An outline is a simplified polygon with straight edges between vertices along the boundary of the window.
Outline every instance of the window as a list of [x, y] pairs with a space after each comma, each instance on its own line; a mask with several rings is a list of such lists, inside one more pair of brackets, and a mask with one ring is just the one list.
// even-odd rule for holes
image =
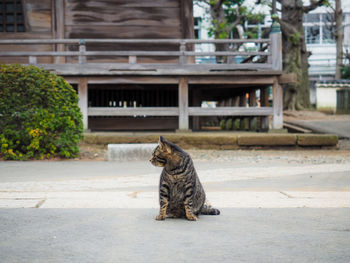
[[320, 42], [320, 30], [319, 26], [309, 26], [307, 27], [306, 28], [306, 35], [307, 43], [310, 44], [319, 44]]
[[322, 21], [325, 23], [331, 23], [335, 22], [334, 14], [330, 13], [324, 13], [326, 14], [322, 14]]
[[0, 32], [25, 32], [23, 13], [22, 5], [21, 1], [11, 0], [0, 0]]
[[335, 38], [333, 33], [334, 29], [334, 15], [329, 13], [325, 13], [323, 14], [310, 14], [304, 15], [303, 20], [304, 30], [305, 28], [306, 42], [308, 44], [330, 44], [335, 43]]
[[332, 44], [330, 43], [335, 43], [335, 38], [333, 30], [328, 26], [322, 26], [322, 33], [323, 31], [322, 37], [322, 41], [323, 43], [327, 43]]
[[194, 31], [195, 39], [201, 39], [201, 18], [199, 17], [195, 17], [194, 20]]

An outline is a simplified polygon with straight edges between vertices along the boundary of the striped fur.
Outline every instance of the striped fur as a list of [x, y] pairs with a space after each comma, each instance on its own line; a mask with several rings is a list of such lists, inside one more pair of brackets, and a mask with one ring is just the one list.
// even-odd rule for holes
[[189, 220], [196, 221], [199, 214], [212, 215], [219, 215], [220, 211], [205, 203], [206, 197], [204, 190], [200, 182], [192, 161], [191, 157], [178, 146], [167, 141], [160, 135], [159, 144], [153, 152], [150, 161], [154, 166], [164, 167], [160, 177], [159, 194], [160, 210], [159, 215], [155, 218], [158, 220], [163, 220], [167, 217], [185, 217]]

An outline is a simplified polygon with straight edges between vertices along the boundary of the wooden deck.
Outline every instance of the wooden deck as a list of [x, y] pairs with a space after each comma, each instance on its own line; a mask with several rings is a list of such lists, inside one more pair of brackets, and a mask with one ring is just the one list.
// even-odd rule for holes
[[[260, 117], [262, 129], [268, 129], [268, 122], [269, 116], [273, 116], [272, 129], [281, 129], [283, 124], [282, 103], [282, 90], [280, 84], [290, 80], [282, 72], [281, 41], [281, 33], [271, 33], [270, 39], [228, 40], [159, 39], [14, 39], [0, 40], [0, 45], [7, 45], [7, 51], [0, 51], [0, 63], [6, 63], [6, 58], [27, 58], [27, 64], [37, 65], [65, 78], [69, 83], [77, 85], [80, 106], [83, 113], [85, 130], [89, 128], [89, 117], [115, 117], [160, 116], [176, 117], [178, 121], [177, 130], [190, 130], [190, 116], [192, 120], [192, 128], [198, 129], [198, 118], [202, 116], [217, 116]], [[125, 85], [176, 85], [178, 89], [178, 107], [143, 107], [136, 103], [131, 107], [124, 105], [120, 107], [94, 107], [88, 99], [90, 85]], [[204, 52], [197, 49], [197, 45], [210, 44], [223, 44], [238, 45], [242, 47], [239, 51], [213, 52]], [[89, 44], [99, 45], [107, 43], [117, 45], [138, 45], [138, 50], [104, 51], [89, 50]], [[212, 98], [224, 99], [220, 94], [225, 91], [231, 102], [221, 107], [211, 108], [200, 107], [200, 101]], [[151, 43], [164, 44], [177, 46], [177, 51], [171, 50], [149, 51], [139, 50], [142, 45]], [[43, 45], [52, 47], [52, 51], [28, 51], [8, 50], [10, 46], [24, 46]], [[226, 57], [227, 63], [199, 64], [195, 62], [198, 57], [206, 57], [218, 62], [221, 57]], [[273, 86], [273, 105], [269, 106], [267, 90], [269, 86]], [[265, 46], [264, 51], [254, 50], [244, 47], [249, 43], [259, 47]], [[256, 90], [260, 91], [259, 106], [256, 102]], [[40, 63], [40, 58], [45, 58], [45, 63]], [[190, 99], [189, 92], [190, 88], [192, 94]], [[245, 94], [250, 94], [248, 100]]]

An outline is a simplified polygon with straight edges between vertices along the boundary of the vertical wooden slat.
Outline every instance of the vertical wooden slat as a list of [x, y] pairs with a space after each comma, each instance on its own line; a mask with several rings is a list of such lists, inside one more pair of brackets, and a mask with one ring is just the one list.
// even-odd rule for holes
[[[269, 88], [267, 87], [262, 87], [260, 91], [260, 103], [262, 107], [267, 107], [269, 103], [269, 96], [268, 91], [269, 93]], [[261, 117], [261, 130], [268, 130], [269, 128], [269, 117], [267, 116], [265, 117]]]
[[283, 92], [282, 88], [279, 84], [277, 80], [277, 78], [274, 79], [273, 88], [273, 115], [272, 128], [275, 129], [282, 129], [283, 127]]
[[[246, 93], [242, 93], [239, 98], [240, 102], [240, 105], [238, 106], [242, 107], [246, 107]], [[244, 117], [240, 117], [240, 129], [243, 130], [245, 129], [244, 124], [244, 119], [245, 119]]]
[[179, 130], [183, 130], [184, 131], [189, 129], [189, 124], [188, 105], [188, 85], [187, 78], [183, 77], [180, 77], [179, 81], [178, 90], [179, 118]]
[[[195, 88], [192, 92], [192, 106], [199, 107], [201, 106], [201, 90]], [[200, 130], [200, 117], [198, 116], [193, 116], [192, 119], [192, 130]]]
[[[253, 90], [249, 92], [249, 106], [251, 107], [255, 107], [256, 105], [256, 92], [257, 91]], [[253, 130], [254, 126], [254, 123], [256, 123], [256, 117], [250, 117], [249, 122], [249, 129], [252, 130]]]
[[80, 108], [83, 115], [83, 120], [84, 130], [87, 130], [88, 128], [88, 85], [87, 78], [85, 77], [81, 77], [79, 81], [78, 87], [79, 105]]

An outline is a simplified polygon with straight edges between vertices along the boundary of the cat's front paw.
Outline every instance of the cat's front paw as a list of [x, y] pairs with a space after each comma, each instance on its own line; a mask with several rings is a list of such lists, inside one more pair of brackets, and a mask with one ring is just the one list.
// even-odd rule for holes
[[196, 221], [199, 219], [194, 215], [188, 215], [186, 216], [187, 220], [192, 221]]
[[161, 220], [165, 220], [165, 216], [162, 215], [158, 215], [155, 219], [159, 221]]

